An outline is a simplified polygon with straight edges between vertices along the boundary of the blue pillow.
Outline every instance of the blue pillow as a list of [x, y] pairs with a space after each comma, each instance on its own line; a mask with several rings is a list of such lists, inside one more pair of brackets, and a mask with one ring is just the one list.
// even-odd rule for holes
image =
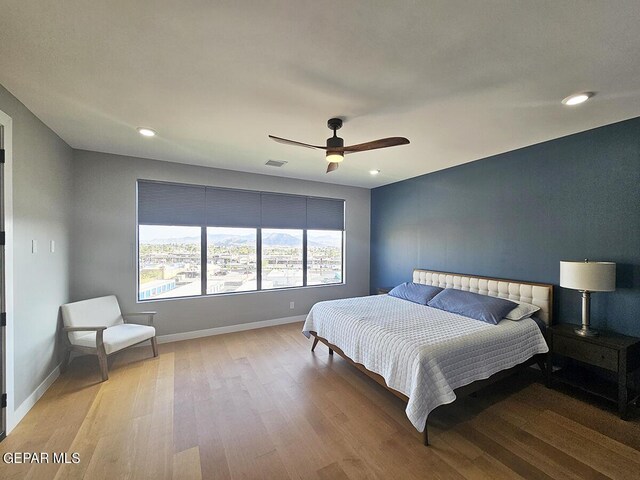
[[447, 311], [492, 324], [498, 324], [518, 304], [504, 299], [455, 289], [447, 288], [438, 294], [428, 302], [428, 306]]
[[423, 305], [427, 305], [430, 300], [444, 289], [438, 287], [408, 282], [402, 284], [397, 286], [390, 291], [388, 295]]

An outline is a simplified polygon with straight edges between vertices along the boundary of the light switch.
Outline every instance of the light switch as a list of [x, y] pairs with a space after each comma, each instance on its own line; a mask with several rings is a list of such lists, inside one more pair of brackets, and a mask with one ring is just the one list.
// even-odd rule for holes
[[51, 253], [55, 253], [55, 240], [51, 240], [50, 243], [50, 251]]
[[32, 254], [36, 254], [37, 253], [38, 243], [37, 245], [37, 240], [33, 239], [32, 242]]

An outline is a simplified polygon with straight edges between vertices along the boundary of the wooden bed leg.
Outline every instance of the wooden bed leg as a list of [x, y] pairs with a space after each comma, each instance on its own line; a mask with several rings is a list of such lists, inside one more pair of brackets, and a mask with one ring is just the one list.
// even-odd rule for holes
[[329, 348], [329, 355], [333, 355], [334, 352], [333, 349]]
[[319, 341], [318, 337], [314, 337], [314, 341], [312, 347], [311, 346], [311, 351], [313, 352], [317, 345]]
[[429, 442], [428, 431], [427, 421], [425, 422], [424, 435], [424, 444], [425, 446], [429, 446]]
[[542, 357], [538, 357], [536, 360], [537, 364], [541, 371], [544, 377], [546, 378], [546, 369], [547, 367], [543, 358]]

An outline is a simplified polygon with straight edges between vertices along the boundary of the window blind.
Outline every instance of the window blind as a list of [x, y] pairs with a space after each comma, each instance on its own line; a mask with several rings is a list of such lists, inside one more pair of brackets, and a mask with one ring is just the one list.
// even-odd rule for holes
[[268, 193], [261, 194], [261, 226], [264, 228], [289, 228], [306, 229], [306, 197]]
[[307, 197], [307, 229], [316, 230], [344, 230], [344, 200]]
[[206, 222], [207, 226], [231, 227], [259, 227], [261, 218], [261, 200], [259, 192], [215, 188], [206, 187]]
[[199, 186], [154, 182], [138, 181], [138, 224], [155, 225], [196, 226], [203, 225], [205, 218], [205, 188]]
[[243, 190], [138, 180], [138, 223], [145, 225], [214, 226], [227, 227], [282, 228], [324, 230], [344, 230], [344, 200]]

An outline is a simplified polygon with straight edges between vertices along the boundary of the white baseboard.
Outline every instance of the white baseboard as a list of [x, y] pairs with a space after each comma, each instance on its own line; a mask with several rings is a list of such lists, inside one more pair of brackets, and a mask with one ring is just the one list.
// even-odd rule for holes
[[304, 321], [307, 315], [298, 315], [295, 316], [248, 323], [193, 331], [173, 334], [162, 335], [157, 337], [158, 343], [166, 343], [186, 340], [223, 334], [249, 330]]
[[39, 386], [26, 398], [18, 408], [16, 408], [12, 415], [7, 415], [7, 434], [9, 434], [27, 414], [31, 409], [60, 375], [60, 364], [58, 364]]

